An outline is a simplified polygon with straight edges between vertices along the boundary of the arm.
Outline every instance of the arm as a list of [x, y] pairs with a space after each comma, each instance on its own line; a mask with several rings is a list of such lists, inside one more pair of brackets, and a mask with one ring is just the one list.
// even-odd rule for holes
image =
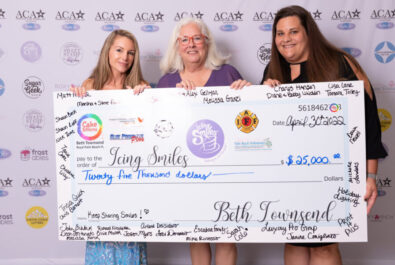
[[71, 91], [76, 95], [79, 97], [83, 97], [85, 96], [87, 91], [93, 89], [93, 79], [86, 79], [81, 86], [75, 86], [72, 84], [69, 89]]
[[[367, 213], [369, 214], [375, 202], [378, 195], [376, 183], [376, 179], [371, 177], [367, 177], [366, 182], [366, 193], [364, 197], [364, 198], [367, 202]], [[378, 160], [376, 159], [368, 159], [367, 162], [367, 173], [369, 173], [375, 175], [377, 174], [378, 164]]]

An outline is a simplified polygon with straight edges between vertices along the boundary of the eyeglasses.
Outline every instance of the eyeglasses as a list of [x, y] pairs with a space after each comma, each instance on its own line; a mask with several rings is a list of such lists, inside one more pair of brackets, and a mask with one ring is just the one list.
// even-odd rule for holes
[[185, 46], [189, 44], [190, 40], [192, 40], [195, 44], [199, 44], [203, 43], [206, 38], [208, 37], [203, 34], [198, 34], [200, 35], [188, 36], [184, 36], [180, 37], [177, 39], [181, 45]]

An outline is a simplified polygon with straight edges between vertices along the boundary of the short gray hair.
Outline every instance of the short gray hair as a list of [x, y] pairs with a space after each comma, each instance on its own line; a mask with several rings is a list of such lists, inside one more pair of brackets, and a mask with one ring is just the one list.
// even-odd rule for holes
[[177, 71], [181, 72], [185, 68], [181, 57], [178, 52], [178, 42], [177, 40], [179, 36], [181, 28], [186, 25], [192, 23], [196, 24], [204, 35], [207, 36], [206, 43], [208, 47], [207, 56], [205, 64], [205, 68], [206, 67], [213, 70], [218, 69], [224, 64], [228, 61], [229, 56], [225, 56], [221, 55], [218, 51], [214, 40], [210, 31], [207, 26], [202, 20], [191, 17], [183, 19], [179, 21], [173, 30], [171, 37], [169, 41], [167, 50], [165, 54], [160, 63], [160, 68], [163, 74], [169, 73], [173, 73]]

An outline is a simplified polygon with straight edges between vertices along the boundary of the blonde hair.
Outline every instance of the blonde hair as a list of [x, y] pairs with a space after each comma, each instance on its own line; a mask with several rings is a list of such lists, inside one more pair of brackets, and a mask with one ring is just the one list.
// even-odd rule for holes
[[222, 65], [226, 63], [230, 56], [225, 56], [221, 55], [218, 51], [214, 40], [210, 31], [207, 26], [202, 20], [190, 17], [183, 19], [179, 21], [173, 30], [172, 34], [169, 41], [168, 46], [166, 53], [162, 59], [160, 63], [160, 68], [163, 74], [176, 72], [184, 70], [184, 64], [181, 57], [178, 52], [178, 38], [182, 27], [189, 24], [193, 23], [197, 25], [202, 33], [207, 37], [206, 42], [208, 52], [207, 53], [207, 57], [205, 63], [205, 67], [209, 69], [215, 70], [219, 69]]
[[101, 90], [104, 86], [109, 80], [112, 76], [111, 67], [109, 61], [109, 55], [110, 47], [113, 45], [115, 38], [119, 36], [126, 37], [132, 41], [135, 47], [135, 52], [134, 59], [132, 65], [126, 73], [126, 78], [123, 87], [124, 90], [128, 86], [133, 87], [142, 83], [147, 83], [144, 79], [142, 73], [140, 65], [140, 54], [137, 40], [133, 34], [125, 30], [120, 29], [112, 32], [106, 39], [101, 50], [97, 65], [92, 72], [89, 78], [93, 81], [92, 88], [96, 90]]

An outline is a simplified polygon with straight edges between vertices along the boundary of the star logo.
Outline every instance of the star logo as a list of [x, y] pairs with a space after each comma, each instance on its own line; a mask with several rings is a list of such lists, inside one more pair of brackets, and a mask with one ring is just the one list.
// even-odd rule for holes
[[391, 183], [390, 185], [391, 180], [387, 177], [383, 180], [383, 186], [386, 187], [391, 187]]
[[78, 19], [82, 19], [83, 21], [85, 13], [83, 13], [80, 9], [78, 13], [76, 13]]
[[37, 11], [37, 18], [41, 18], [44, 19], [45, 12], [44, 12], [40, 9], [38, 13]]
[[242, 20], [243, 12], [242, 14], [239, 10], [237, 13], [234, 13], [236, 20]]
[[124, 12], [123, 14], [120, 10], [116, 15], [118, 20], [123, 20]]
[[12, 182], [12, 181], [14, 181], [9, 178], [8, 177], [5, 181], [5, 186], [12, 187]]
[[46, 178], [41, 181], [43, 181], [43, 185], [48, 186], [49, 186], [49, 184], [50, 180]]
[[358, 18], [359, 20], [359, 16], [361, 12], [357, 9], [354, 9], [356, 10], [352, 12], [353, 16], [353, 18]]
[[1, 18], [5, 18], [4, 13], [5, 15], [5, 10], [4, 12], [1, 8], [0, 11], [0, 16]]
[[313, 14], [314, 17], [312, 18], [317, 19], [321, 19], [321, 17], [322, 11], [321, 13], [318, 9], [314, 12], [313, 13]]
[[157, 20], [163, 20], [164, 13], [163, 15], [160, 11], [156, 14], [155, 15]]
[[392, 12], [390, 13], [392, 13], [391, 16], [394, 17], [395, 17], [395, 9], [390, 11]]
[[202, 18], [204, 14], [199, 11], [197, 11], [199, 12], [194, 14], [197, 19], [202, 19]]

